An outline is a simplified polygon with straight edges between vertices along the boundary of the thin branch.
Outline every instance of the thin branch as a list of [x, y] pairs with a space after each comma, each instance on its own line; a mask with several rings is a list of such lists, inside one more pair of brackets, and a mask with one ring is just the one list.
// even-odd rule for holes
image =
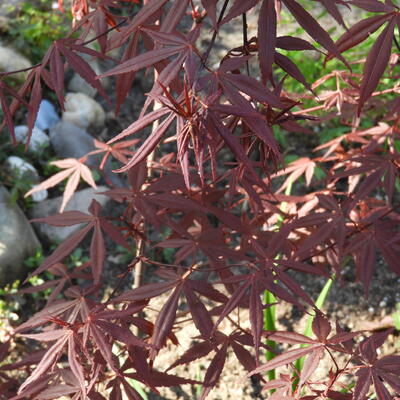
[[[246, 56], [249, 54], [248, 47], [248, 39], [247, 32], [248, 28], [247, 19], [246, 13], [243, 13], [242, 16], [242, 22], [243, 38], [244, 52]], [[249, 62], [247, 59], [246, 64], [246, 71], [248, 76], [250, 76], [250, 73]]]
[[[201, 68], [204, 68], [206, 65], [206, 63], [212, 48], [215, 42], [217, 35], [217, 29], [215, 29], [211, 40], [209, 44], [207, 49], [202, 57], [202, 61]], [[228, 4], [229, 0], [225, 0], [225, 1], [221, 10], [217, 23], [218, 26], [222, 20]]]
[[330, 350], [326, 345], [325, 347], [325, 351], [326, 349], [329, 354], [333, 362], [334, 363], [337, 370], [336, 373], [339, 373], [340, 371], [340, 369], [334, 357], [333, 356], [333, 355]]
[[116, 286], [108, 297], [108, 298], [106, 302], [107, 304], [115, 295], [120, 288], [123, 282], [128, 275], [130, 271], [132, 271], [136, 264], [141, 261], [141, 257], [140, 256], [134, 258], [122, 275], [120, 275], [120, 278]]

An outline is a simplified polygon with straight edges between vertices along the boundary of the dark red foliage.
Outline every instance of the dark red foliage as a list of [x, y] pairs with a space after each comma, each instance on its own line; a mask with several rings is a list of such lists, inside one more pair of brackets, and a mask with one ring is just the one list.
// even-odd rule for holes
[[[50, 271], [56, 278], [36, 288], [22, 289], [24, 293], [53, 288], [46, 307], [14, 330], [12, 337], [0, 345], [0, 361], [6, 359], [13, 338], [20, 337], [42, 342], [45, 349], [0, 367], [0, 397], [11, 399], [57, 399], [64, 395], [76, 399], [135, 399], [142, 398], [128, 380], [135, 379], [157, 393], [157, 387], [200, 383], [168, 371], [206, 356], [212, 358], [205, 373], [201, 398], [205, 398], [220, 379], [228, 353], [233, 353], [244, 369], [274, 391], [269, 399], [344, 399], [365, 400], [373, 392], [378, 400], [394, 399], [400, 392], [400, 356], [394, 355], [378, 356], [377, 350], [384, 342], [390, 331], [372, 335], [357, 344], [358, 332], [344, 332], [337, 323], [335, 333], [331, 333], [331, 323], [293, 276], [292, 271], [340, 279], [343, 265], [353, 265], [367, 295], [378, 255], [399, 275], [400, 239], [398, 179], [400, 162], [399, 98], [382, 98], [386, 121], [378, 120], [373, 128], [363, 129], [360, 122], [379, 94], [398, 94], [400, 8], [395, 0], [317, 0], [345, 32], [336, 42], [318, 21], [296, 0], [146, 0], [137, 13], [123, 18], [115, 10], [123, 0], [73, 0], [74, 30], [80, 34], [54, 42], [40, 64], [33, 66], [24, 85], [15, 91], [4, 80], [9, 73], [0, 73], [0, 99], [4, 117], [2, 127], [7, 126], [15, 143], [13, 120], [19, 107], [27, 107], [29, 131], [33, 128], [45, 85], [54, 92], [63, 108], [65, 68], [70, 67], [99, 92], [106, 100], [111, 101], [100, 83], [102, 77], [116, 77], [116, 113], [134, 88], [134, 79], [141, 70], [156, 76], [138, 119], [105, 143], [95, 140], [96, 149], [88, 155], [104, 153], [100, 171], [109, 157], [121, 164], [115, 172], [128, 175], [128, 187], [113, 187], [103, 194], [126, 206], [118, 220], [107, 216], [95, 200], [86, 214], [78, 211], [63, 212], [39, 221], [57, 226], [87, 224], [57, 248], [33, 274]], [[307, 135], [318, 118], [309, 112], [336, 107], [349, 131], [314, 149], [314, 153], [284, 166], [282, 149], [276, 141], [274, 128]], [[273, 304], [264, 304], [262, 294], [267, 289], [279, 302], [287, 302], [303, 311], [313, 309], [317, 313], [312, 326], [314, 338], [287, 331], [265, 331], [263, 322], [264, 310]], [[106, 253], [104, 234], [117, 244], [135, 250], [118, 285], [105, 297], [103, 272]], [[195, 343], [163, 371], [156, 370], [154, 362], [167, 343], [177, 344], [178, 317], [189, 314], [199, 334]], [[307, 83], [300, 69], [283, 51], [322, 51], [326, 62], [336, 57], [344, 68]], [[208, 60], [222, 26], [241, 16], [243, 23], [243, 41], [226, 53], [217, 66], [211, 66]], [[57, 163], [67, 169], [43, 184], [48, 188], [70, 175], [63, 206], [75, 190], [81, 177], [91, 184], [85, 157], [79, 160], [69, 159]], [[138, 267], [157, 266], [160, 280], [120, 292], [121, 282]], [[276, 34], [283, 6], [312, 38], [318, 48], [304, 39]], [[353, 73], [345, 55], [378, 30], [377, 37], [366, 56], [362, 75]], [[73, 271], [61, 263], [82, 241], [91, 230], [90, 261]], [[115, 61], [115, 67], [98, 77], [81, 54]], [[319, 94], [322, 105], [308, 111], [302, 103], [333, 77], [338, 88]], [[342, 13], [357, 6], [374, 14], [346, 28]], [[147, 320], [144, 313], [152, 298], [168, 294], [154, 321]], [[322, 382], [311, 379], [324, 355], [331, 358], [333, 366]], [[289, 75], [304, 86], [304, 96], [294, 98], [286, 91], [285, 77]], [[259, 12], [257, 37], [247, 38], [246, 13]], [[211, 29], [211, 39], [205, 52], [198, 49], [200, 34]], [[304, 177], [307, 188], [300, 194], [283, 192]], [[283, 352], [265, 345], [266, 340], [298, 346]], [[288, 365], [288, 370], [267, 383], [265, 372]], [[172, 251], [172, 263], [153, 256], [164, 249]], [[343, 392], [343, 377], [352, 375], [355, 387]], [[384, 93], [376, 91], [383, 78], [393, 83]], [[18, 383], [12, 370], [24, 370], [27, 380]], [[293, 362], [306, 356], [302, 371], [295, 370]], [[275, 352], [276, 356], [264, 363], [263, 350]], [[114, 49], [122, 49], [118, 60], [107, 55]], [[238, 309], [248, 310], [248, 318], [236, 318]], [[325, 172], [323, 180], [314, 178], [317, 167]], [[339, 366], [336, 355], [346, 355], [347, 361]], [[233, 326], [230, 332], [220, 326], [228, 320]], [[165, 149], [175, 141], [175, 151], [167, 154]], [[96, 39], [100, 52], [88, 47]], [[251, 76], [250, 64], [260, 72]], [[192, 18], [191, 26], [180, 22]], [[95, 39], [85, 40], [93, 30]], [[326, 114], [325, 121], [338, 114]], [[178, 305], [187, 305], [184, 314]]]

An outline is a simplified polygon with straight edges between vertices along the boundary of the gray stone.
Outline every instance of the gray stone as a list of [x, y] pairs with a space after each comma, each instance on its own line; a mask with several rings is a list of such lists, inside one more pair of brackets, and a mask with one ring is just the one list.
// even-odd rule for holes
[[[6, 165], [10, 171], [11, 175], [17, 180], [24, 180], [28, 183], [34, 188], [40, 182], [40, 178], [38, 173], [34, 166], [33, 166], [22, 158], [15, 156], [9, 156], [6, 161]], [[48, 193], [46, 189], [43, 189], [32, 194], [33, 201], [38, 202], [42, 201], [48, 197]]]
[[[14, 50], [10, 48], [0, 45], [0, 72], [8, 72], [30, 68], [32, 65], [30, 61], [25, 57], [20, 54]], [[12, 77], [18, 80], [23, 80], [27, 78], [28, 72], [26, 71], [11, 75]]]
[[[36, 127], [33, 127], [32, 133], [29, 144], [29, 149], [34, 152], [38, 152], [49, 145], [50, 141], [49, 137], [43, 131]], [[28, 132], [28, 126], [24, 125], [15, 126], [15, 134], [17, 141], [25, 143]]]
[[[83, 93], [92, 98], [96, 95], [97, 91], [98, 90], [93, 87], [78, 74], [76, 72], [68, 83], [68, 90], [71, 92], [78, 92]], [[82, 53], [78, 53], [90, 66], [97, 75], [101, 75], [104, 71], [98, 59], [94, 58], [88, 54]], [[102, 86], [106, 89], [110, 88], [110, 78], [106, 77], [101, 79]], [[89, 47], [94, 48], [89, 43]], [[91, 36], [90, 34], [88, 40]]]
[[35, 124], [35, 127], [43, 131], [50, 129], [54, 125], [56, 124], [61, 120], [57, 113], [53, 104], [47, 100], [43, 99], [40, 104], [39, 110]]
[[9, 26], [9, 18], [5, 16], [1, 15], [0, 16], [0, 34], [8, 31], [10, 27]]
[[13, 177], [18, 179], [25, 177], [36, 184], [39, 180], [39, 176], [37, 171], [34, 166], [29, 163], [23, 159], [17, 156], [9, 156], [6, 161], [6, 164], [11, 173], [12, 173]]
[[[79, 159], [91, 151], [95, 149], [94, 142], [94, 138], [84, 130], [66, 121], [61, 121], [50, 129], [50, 141], [59, 158], [75, 158]], [[124, 185], [119, 176], [111, 171], [111, 163], [108, 161], [105, 166], [105, 173], [108, 179], [116, 186], [122, 186]], [[87, 164], [94, 167], [98, 167], [104, 154], [97, 154], [89, 157]]]
[[23, 278], [26, 268], [23, 263], [25, 259], [35, 254], [36, 250], [40, 247], [40, 243], [32, 227], [19, 207], [11, 202], [11, 196], [5, 188], [0, 186], [0, 287], [12, 282], [17, 279]]
[[66, 121], [61, 121], [50, 128], [50, 141], [59, 158], [80, 158], [95, 148], [92, 136], [83, 129]]
[[[99, 186], [97, 189], [89, 188], [81, 190], [75, 193], [65, 207], [65, 211], [70, 211], [75, 210], [87, 213], [92, 200], [93, 199], [97, 200], [104, 208], [110, 199], [103, 195], [95, 194], [97, 193], [109, 190], [106, 186]], [[57, 227], [42, 223], [33, 223], [39, 233], [51, 241], [62, 241], [66, 239], [82, 228], [84, 224], [75, 225], [63, 227]], [[59, 213], [59, 211], [62, 201], [62, 196], [55, 198], [46, 200], [33, 206], [30, 212], [30, 218], [42, 218]]]
[[15, 14], [21, 6], [27, 0], [5, 0], [0, 3], [0, 16], [4, 16], [6, 17], [10, 16], [14, 16]]
[[69, 122], [84, 129], [88, 128], [90, 126], [101, 128], [105, 125], [105, 112], [100, 104], [90, 97], [83, 93], [68, 93], [65, 97], [65, 110], [62, 116], [63, 121]]
[[75, 73], [71, 79], [68, 84], [68, 90], [71, 92], [80, 92], [92, 98], [96, 96], [97, 90], [84, 80], [80, 75]]
[[[47, 189], [43, 189], [34, 192], [31, 194], [32, 200], [35, 202], [39, 202], [43, 201], [48, 198], [48, 193]], [[32, 189], [33, 188], [34, 188], [39, 185], [33, 185]]]

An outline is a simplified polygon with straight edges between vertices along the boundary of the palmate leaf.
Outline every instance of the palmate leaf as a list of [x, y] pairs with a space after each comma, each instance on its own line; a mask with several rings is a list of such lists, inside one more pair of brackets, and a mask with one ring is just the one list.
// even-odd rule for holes
[[[390, 203], [394, 192], [395, 183], [396, 179], [399, 175], [399, 170], [395, 165], [400, 156], [396, 153], [390, 153], [385, 157], [380, 157], [377, 155], [372, 155], [367, 153], [353, 158], [349, 158], [345, 163], [345, 170], [334, 175], [335, 178], [349, 177], [353, 177], [354, 183], [349, 179], [349, 192], [355, 192], [354, 196], [347, 201], [345, 208], [352, 209], [361, 199], [371, 195], [371, 193], [379, 187], [384, 187]], [[376, 129], [377, 134], [381, 133], [385, 134], [386, 130], [384, 126], [380, 129]], [[368, 176], [363, 180], [360, 179], [364, 172]], [[353, 190], [357, 186], [357, 191]], [[357, 185], [360, 180], [362, 182]]]
[[222, 372], [225, 362], [227, 354], [228, 342], [225, 342], [216, 353], [215, 357], [214, 357], [209, 366], [206, 373], [203, 384], [203, 388], [200, 399], [203, 400], [205, 399], [211, 390], [217, 383]]
[[168, 0], [155, 0], [148, 2], [142, 6], [129, 23], [125, 26], [123, 26], [109, 38], [108, 43], [108, 50], [118, 48], [127, 41], [133, 35], [137, 33], [143, 25], [147, 25], [147, 21], [149, 20], [153, 23], [152, 19], [155, 14], [161, 10], [164, 5]]
[[274, 174], [271, 178], [279, 177], [280, 176], [289, 174], [284, 183], [280, 187], [276, 193], [281, 193], [287, 188], [290, 183], [296, 182], [300, 176], [304, 174], [307, 186], [309, 186], [313, 177], [316, 165], [315, 161], [307, 157], [303, 157], [296, 160], [292, 162], [287, 166], [283, 169]]
[[170, 115], [161, 123], [157, 127], [144, 142], [141, 146], [136, 152], [134, 156], [122, 167], [113, 172], [122, 172], [127, 171], [147, 158], [148, 156], [160, 142], [165, 134], [165, 133], [173, 121], [175, 115]]
[[177, 73], [187, 57], [193, 52], [198, 52], [194, 47], [192, 42], [194, 38], [190, 38], [190, 34], [186, 37], [173, 34], [166, 32], [157, 32], [149, 30], [145, 32], [149, 34], [155, 41], [163, 45], [168, 45], [171, 47], [156, 48], [126, 61], [114, 68], [98, 77], [99, 78], [126, 73], [134, 73], [142, 69], [158, 64], [159, 62], [176, 55], [175, 62], [169, 65], [176, 65], [177, 69], [171, 77], [166, 82], [164, 77], [162, 80], [166, 86], [168, 86]]
[[293, 383], [289, 375], [281, 374], [279, 378], [271, 380], [263, 386], [263, 390], [275, 390], [273, 394], [268, 398], [271, 400], [279, 400], [280, 398], [284, 398], [288, 400], [295, 399], [291, 395], [293, 391], [292, 388]]
[[95, 150], [88, 154], [96, 154], [104, 152], [105, 153], [103, 157], [99, 166], [102, 171], [107, 161], [109, 156], [111, 155], [123, 164], [127, 163], [128, 160], [126, 156], [133, 155], [133, 151], [126, 149], [137, 143], [140, 139], [135, 139], [129, 140], [112, 145], [106, 144], [94, 138], [94, 145], [99, 150]]
[[[399, 240], [396, 236], [396, 222], [389, 220], [382, 220], [382, 211], [374, 213], [367, 221], [368, 228], [362, 232], [355, 234], [344, 249], [344, 253], [352, 253], [356, 262], [357, 278], [363, 282], [365, 294], [367, 295], [373, 273], [375, 268], [377, 251], [380, 251], [389, 266], [396, 274], [400, 273], [398, 264], [399, 250], [398, 246], [393, 245]], [[392, 243], [389, 241], [392, 239]]]
[[105, 256], [105, 246], [102, 231], [104, 230], [110, 237], [115, 242], [125, 247], [129, 247], [125, 240], [117, 229], [102, 217], [100, 216], [101, 206], [96, 200], [93, 199], [88, 211], [92, 214], [86, 214], [81, 212], [75, 211], [57, 214], [49, 217], [33, 220], [33, 222], [43, 222], [58, 226], [69, 226], [81, 223], [87, 223], [87, 225], [60, 244], [52, 254], [45, 260], [43, 264], [36, 269], [27, 279], [32, 276], [37, 275], [61, 261], [73, 251], [81, 242], [90, 230], [93, 229], [93, 234], [90, 247], [91, 266], [93, 279], [96, 284], [100, 282]]
[[[370, 34], [374, 33], [377, 30], [387, 21], [392, 17], [388, 13], [383, 15], [378, 15], [370, 17], [358, 22], [352, 26], [339, 38], [335, 44], [340, 52], [343, 52], [354, 47], [368, 38]], [[328, 55], [327, 59], [329, 60], [332, 57]]]
[[[26, 145], [28, 145], [36, 119], [42, 97], [42, 79], [50, 89], [55, 91], [61, 107], [63, 109], [64, 100], [63, 96], [64, 86], [64, 62], [61, 56], [63, 56], [69, 65], [86, 81], [97, 90], [104, 98], [110, 102], [109, 98], [99, 81], [95, 79], [96, 75], [92, 68], [82, 57], [78, 56], [75, 52], [79, 52], [102, 58], [107, 57], [102, 54], [84, 46], [71, 39], [60, 39], [51, 46], [43, 58], [42, 62], [32, 67], [28, 77], [21, 88], [17, 93], [11, 93], [14, 99], [9, 108], [2, 95], [0, 94], [0, 99], [2, 107], [5, 112], [5, 119], [2, 124], [1, 129], [6, 123], [15, 143], [15, 137], [11, 120], [19, 106], [26, 103], [23, 99], [30, 90], [30, 98], [27, 106], [28, 110], [28, 116], [27, 120], [28, 130], [27, 141]], [[4, 91], [0, 89], [0, 93]]]
[[34, 371], [29, 377], [21, 386], [18, 392], [25, 394], [24, 389], [42, 377], [57, 361], [61, 355], [63, 349], [69, 338], [73, 333], [72, 331], [68, 330], [60, 330], [62, 333], [56, 341], [48, 350], [42, 359], [39, 363]]
[[393, 398], [388, 389], [387, 385], [392, 388], [397, 393], [400, 387], [400, 356], [392, 355], [385, 356], [378, 358], [377, 353], [377, 349], [382, 345], [384, 341], [391, 332], [391, 329], [381, 333], [377, 333], [369, 337], [359, 344], [359, 348], [361, 365], [356, 374], [357, 380], [354, 390], [354, 399], [360, 400], [364, 400], [369, 391], [371, 385], [373, 384], [375, 393], [379, 400], [389, 400]]
[[81, 178], [91, 186], [96, 189], [97, 187], [92, 175], [91, 170], [80, 160], [72, 158], [56, 161], [49, 163], [65, 170], [58, 173], [36, 186], [25, 194], [25, 198], [35, 192], [53, 187], [65, 179], [68, 178], [67, 184], [63, 196], [63, 200], [59, 210], [62, 212], [76, 190]]
[[210, 315], [207, 309], [203, 303], [195, 293], [193, 289], [190, 285], [189, 281], [187, 281], [183, 288], [184, 293], [189, 306], [190, 312], [194, 323], [196, 327], [200, 332], [203, 339], [208, 339], [211, 337], [213, 328], [213, 323]]
[[304, 85], [311, 93], [315, 94], [312, 89], [310, 85], [306, 80], [297, 65], [287, 57], [275, 51], [275, 55], [274, 60], [277, 65], [296, 80]]
[[182, 288], [179, 284], [174, 290], [170, 297], [165, 303], [159, 313], [155, 322], [153, 334], [151, 339], [151, 343], [154, 348], [150, 352], [150, 358], [154, 359], [157, 353], [161, 348], [164, 344], [167, 337], [171, 332], [174, 323], [176, 311], [177, 311], [178, 303]]
[[[319, 2], [323, 4], [323, 5], [329, 13], [330, 15], [334, 17], [336, 21], [344, 27], [346, 27], [341, 13], [340, 12], [336, 4], [345, 5], [347, 4], [344, 1], [340, 0], [318, 0]], [[347, 7], [350, 9], [348, 5]]]
[[282, 1], [303, 29], [318, 43], [322, 46], [328, 51], [343, 62], [350, 69], [351, 69], [348, 63], [342, 56], [340, 52], [333, 41], [329, 35], [321, 26], [300, 4], [294, 0], [282, 0]]
[[16, 328], [15, 332], [17, 333], [32, 329], [48, 322], [50, 317], [56, 317], [70, 310], [80, 306], [80, 300], [75, 299], [75, 300], [64, 301], [62, 300], [58, 300], [49, 305], [44, 309], [40, 311], [34, 315], [25, 322]]
[[44, 58], [43, 62], [45, 65], [48, 57], [49, 59], [50, 71], [50, 79], [53, 90], [55, 91], [60, 105], [63, 110], [64, 108], [64, 95], [63, 97], [64, 89], [64, 63], [57, 45], [53, 45], [48, 51]]
[[[72, 283], [72, 279], [90, 279], [90, 275], [83, 273], [79, 271], [68, 271], [68, 269], [65, 265], [60, 263], [56, 263], [51, 267], [49, 268], [49, 272], [59, 277], [59, 278], [52, 280], [47, 281], [43, 284], [29, 287], [22, 289], [18, 291], [19, 294], [30, 293], [35, 293], [40, 292], [49, 288], [54, 288], [51, 293], [47, 300], [46, 305], [47, 306], [54, 302], [54, 301], [64, 288], [67, 285]], [[82, 266], [86, 267], [85, 265]]]
[[[116, 82], [116, 105], [115, 112], [117, 116], [120, 111], [121, 106], [127, 97], [131, 89], [136, 73], [134, 72], [129, 72], [125, 74], [121, 74], [117, 75]], [[123, 56], [121, 60], [124, 62], [136, 56], [138, 48], [139, 33], [135, 32], [132, 37], [127, 47], [124, 52]]]
[[201, 0], [202, 5], [206, 11], [207, 13], [207, 17], [210, 18], [211, 21], [214, 29], [216, 30], [217, 28], [217, 14], [216, 16], [217, 2], [214, 0]]
[[399, 23], [399, 16], [393, 16], [389, 21], [385, 29], [379, 36], [372, 47], [365, 62], [363, 73], [363, 78], [361, 83], [359, 103], [358, 104], [358, 113], [359, 115], [364, 104], [368, 99], [376, 88], [386, 68], [390, 58], [394, 32], [396, 24]]
[[216, 384], [222, 372], [228, 353], [228, 347], [231, 346], [234, 353], [240, 363], [248, 371], [253, 370], [256, 365], [256, 361], [253, 355], [244, 347], [245, 345], [252, 346], [253, 344], [250, 334], [242, 335], [235, 333], [228, 336], [218, 331], [215, 335], [213, 341], [205, 341], [196, 344], [189, 349], [175, 362], [167, 369], [167, 371], [179, 365], [188, 364], [200, 358], [204, 357], [215, 350], [214, 356], [208, 367], [203, 384], [202, 396], [205, 398]]
[[292, 332], [278, 331], [264, 332], [264, 334], [270, 340], [283, 343], [307, 345], [307, 347], [303, 346], [297, 349], [292, 349], [287, 351], [282, 354], [276, 356], [265, 364], [258, 367], [249, 373], [248, 376], [263, 372], [263, 373], [291, 363], [307, 355], [306, 360], [300, 373], [299, 389], [305, 383], [314, 372], [327, 349], [338, 350], [338, 344], [347, 342], [359, 334], [361, 332], [343, 333], [338, 333], [328, 338], [331, 330], [331, 327], [325, 316], [321, 312], [317, 312], [316, 317], [314, 318], [312, 327], [316, 339], [312, 339], [306, 336]]
[[281, 366], [289, 364], [298, 359], [316, 351], [320, 352], [321, 346], [320, 344], [313, 344], [308, 347], [290, 350], [282, 354], [275, 357], [271, 360], [265, 364], [257, 368], [247, 375], [249, 377], [255, 374], [264, 373], [270, 370], [275, 369]]
[[286, 50], [298, 51], [307, 50], [317, 50], [314, 46], [307, 41], [303, 39], [290, 36], [279, 36], [276, 40], [276, 47]]
[[276, 32], [277, 26], [277, 19], [274, 0], [264, 0], [261, 5], [258, 23], [258, 54], [263, 83], [264, 83], [268, 80], [272, 70], [272, 66], [274, 59], [275, 48], [277, 44]]

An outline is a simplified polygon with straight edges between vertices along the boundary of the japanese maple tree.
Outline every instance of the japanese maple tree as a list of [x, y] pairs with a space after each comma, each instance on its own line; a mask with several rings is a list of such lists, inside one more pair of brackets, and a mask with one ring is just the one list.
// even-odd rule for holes
[[[379, 355], [378, 349], [392, 331], [379, 332], [359, 340], [360, 332], [346, 332], [337, 321], [335, 334], [331, 332], [333, 324], [296, 279], [292, 271], [340, 280], [344, 265], [352, 265], [367, 295], [378, 255], [396, 275], [400, 275], [399, 185], [400, 143], [399, 53], [400, 7], [395, 0], [150, 0], [138, 5], [135, 12], [125, 16], [118, 8], [135, 0], [72, 0], [74, 34], [54, 42], [41, 63], [32, 67], [22, 87], [16, 90], [7, 83], [7, 73], [0, 73], [0, 97], [4, 118], [2, 127], [7, 127], [15, 143], [14, 118], [19, 107], [27, 108], [29, 132], [33, 129], [44, 90], [54, 91], [63, 109], [65, 70], [71, 67], [119, 112], [135, 87], [135, 77], [144, 71], [154, 79], [138, 118], [105, 143], [94, 138], [95, 150], [78, 160], [69, 159], [53, 162], [64, 169], [31, 191], [51, 187], [68, 177], [61, 212], [39, 221], [56, 226], [87, 225], [57, 247], [33, 274], [51, 271], [56, 277], [38, 288], [55, 290], [45, 307], [17, 328], [0, 347], [0, 359], [5, 359], [14, 338], [33, 339], [43, 344], [43, 349], [0, 367], [0, 392], [10, 399], [57, 399], [64, 395], [74, 399], [141, 399], [139, 392], [131, 384], [132, 378], [157, 393], [159, 387], [202, 383], [201, 400], [206, 398], [222, 376], [228, 352], [232, 352], [247, 373], [264, 383], [266, 399], [367, 399], [373, 392], [379, 400], [393, 399], [400, 394], [400, 355]], [[80, 178], [95, 187], [87, 160], [92, 154], [103, 154], [100, 170], [110, 157], [120, 164], [114, 172], [128, 177], [126, 187], [112, 187], [104, 194], [125, 207], [119, 218], [107, 216], [99, 203], [93, 201], [86, 213], [62, 210], [78, 186]], [[317, 135], [310, 129], [321, 121], [339, 117], [348, 130], [291, 163], [284, 163], [285, 149], [277, 142], [276, 130]], [[264, 330], [264, 310], [287, 301], [304, 313], [314, 312], [313, 338], [291, 331]], [[178, 345], [176, 333], [180, 326], [179, 304], [187, 304], [187, 312], [198, 331], [197, 342], [162, 370], [155, 368], [155, 360], [168, 342]], [[133, 252], [118, 285], [105, 293], [104, 268], [107, 251], [104, 235]], [[301, 69], [290, 57], [290, 52], [320, 52], [326, 64], [336, 59], [341, 68], [308, 83]], [[212, 65], [209, 58], [219, 40], [219, 30], [241, 19], [244, 38]], [[336, 41], [304, 7], [304, 3], [319, 3], [344, 33]], [[73, 270], [62, 262], [81, 242], [91, 230], [90, 261]], [[204, 356], [211, 358], [202, 382], [174, 374], [175, 366], [194, 363]], [[159, 280], [122, 290], [122, 283], [134, 270], [156, 267]], [[376, 38], [363, 62], [363, 73], [355, 73], [347, 55], [374, 33]], [[286, 10], [310, 38], [278, 35], [282, 9]], [[371, 128], [363, 128], [361, 122], [379, 100], [385, 114]], [[98, 77], [81, 53], [115, 64]], [[157, 296], [167, 296], [155, 320], [148, 320], [143, 312]], [[323, 381], [312, 379], [323, 356], [333, 363]], [[371, 13], [347, 27], [345, 13], [356, 7]], [[288, 77], [304, 86], [303, 94], [295, 96], [286, 89]], [[258, 28], [249, 38], [247, 15], [258, 12]], [[114, 77], [115, 96], [106, 92], [101, 83], [103, 77]], [[156, 256], [158, 249], [170, 249], [172, 262]], [[272, 342], [298, 346], [282, 351], [265, 344]], [[11, 370], [25, 370], [25, 382], [17, 382]], [[277, 303], [264, 303], [263, 292], [273, 293]], [[269, 381], [265, 372], [279, 368], [280, 376]], [[302, 369], [297, 371], [293, 362], [306, 356]], [[210, 39], [205, 49], [199, 43], [209, 32]], [[319, 92], [334, 79], [336, 88]], [[269, 361], [264, 358], [265, 349], [276, 355]], [[247, 311], [247, 318], [238, 318], [238, 309]], [[222, 321], [229, 321], [230, 331], [221, 328]], [[322, 104], [307, 108], [311, 99]], [[317, 178], [316, 169], [323, 170], [323, 177]], [[90, 47], [96, 40], [99, 51]]]

